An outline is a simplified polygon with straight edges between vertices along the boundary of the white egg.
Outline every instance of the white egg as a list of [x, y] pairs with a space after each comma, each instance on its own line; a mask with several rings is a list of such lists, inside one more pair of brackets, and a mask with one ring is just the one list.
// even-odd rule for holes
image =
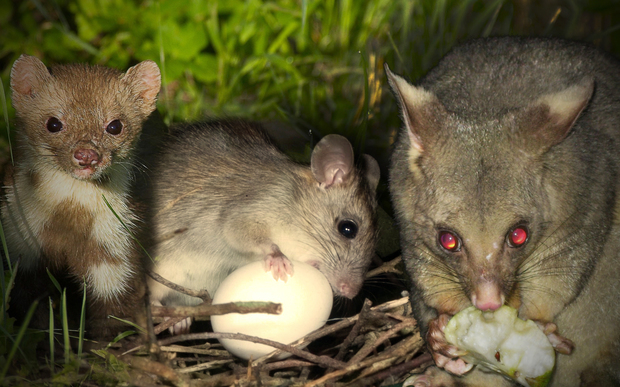
[[[278, 315], [257, 313], [243, 314], [234, 313], [212, 316], [211, 321], [214, 332], [240, 333], [289, 344], [326, 324], [332, 307], [333, 297], [331, 287], [323, 274], [315, 268], [305, 263], [293, 261], [294, 273], [287, 281], [275, 280], [270, 272], [265, 272], [263, 261], [257, 261], [241, 267], [229, 275], [220, 285], [213, 298], [213, 304], [244, 301], [269, 301], [282, 304], [282, 313]], [[247, 359], [251, 357], [255, 359], [274, 351], [273, 347], [241, 340], [221, 339], [222, 345], [231, 353], [241, 358]]]

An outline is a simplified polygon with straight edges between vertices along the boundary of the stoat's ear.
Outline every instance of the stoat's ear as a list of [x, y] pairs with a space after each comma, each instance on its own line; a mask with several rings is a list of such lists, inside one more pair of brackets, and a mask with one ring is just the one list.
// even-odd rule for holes
[[314, 148], [311, 158], [311, 170], [316, 180], [320, 183], [322, 187], [327, 188], [333, 185], [338, 185], [348, 180], [352, 172], [354, 159], [353, 149], [350, 143], [345, 137], [335, 134], [331, 134], [324, 137]]
[[14, 101], [15, 100], [25, 96], [30, 96], [40, 91], [44, 84], [48, 82], [51, 78], [51, 74], [45, 65], [37, 57], [26, 55], [22, 55], [14, 62], [10, 76], [10, 83]]

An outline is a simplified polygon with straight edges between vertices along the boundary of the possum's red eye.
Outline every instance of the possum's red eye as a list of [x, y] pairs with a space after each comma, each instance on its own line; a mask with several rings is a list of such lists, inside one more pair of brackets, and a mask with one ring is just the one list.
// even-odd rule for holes
[[455, 252], [459, 251], [461, 247], [461, 243], [459, 237], [453, 233], [449, 231], [440, 231], [438, 235], [438, 240], [440, 245], [446, 250], [451, 252]]
[[123, 126], [123, 125], [120, 120], [112, 120], [114, 121], [110, 122], [106, 128], [107, 132], [113, 135], [117, 135], [121, 133]]
[[61, 131], [63, 129], [63, 125], [61, 121], [58, 119], [54, 117], [50, 117], [47, 121], [46, 123], [46, 127], [49, 132], [54, 133]]
[[507, 238], [507, 242], [510, 247], [517, 248], [523, 246], [527, 242], [528, 238], [528, 229], [524, 226], [518, 226], [513, 229], [508, 233]]

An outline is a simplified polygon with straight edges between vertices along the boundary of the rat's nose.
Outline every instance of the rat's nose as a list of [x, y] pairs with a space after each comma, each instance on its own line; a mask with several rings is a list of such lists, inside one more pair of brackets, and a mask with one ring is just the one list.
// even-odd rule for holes
[[95, 165], [99, 162], [100, 158], [99, 154], [95, 150], [91, 149], [77, 149], [74, 154], [74, 158], [78, 163], [79, 165], [84, 167], [88, 166]]
[[352, 299], [358, 294], [361, 288], [362, 284], [357, 282], [345, 279], [341, 279], [341, 280], [337, 282], [337, 286], [336, 287], [338, 292], [343, 296], [347, 298]]

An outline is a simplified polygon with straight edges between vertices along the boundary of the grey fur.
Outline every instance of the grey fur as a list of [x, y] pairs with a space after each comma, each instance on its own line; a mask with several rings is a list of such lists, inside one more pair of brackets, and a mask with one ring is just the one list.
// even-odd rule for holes
[[[442, 313], [452, 314], [472, 304], [472, 297], [482, 279], [497, 285], [508, 304], [518, 308], [522, 317], [557, 324], [561, 335], [574, 341], [577, 347], [571, 356], [560, 355], [552, 386], [603, 386], [620, 384], [619, 372], [620, 314], [617, 305], [620, 294], [620, 258], [618, 254], [620, 230], [617, 215], [618, 169], [620, 162], [620, 65], [614, 58], [592, 47], [562, 40], [530, 38], [495, 38], [475, 40], [456, 47], [417, 84], [417, 92], [426, 91], [422, 102], [411, 101], [398, 87], [398, 77], [389, 77], [405, 119], [412, 123], [413, 134], [403, 129], [393, 155], [390, 175], [391, 193], [401, 231], [403, 256], [413, 283], [411, 295], [414, 311], [425, 335], [430, 321]], [[452, 254], [442, 249], [437, 241], [437, 233], [445, 228], [459, 234], [463, 243], [460, 251]], [[508, 232], [521, 223], [529, 229], [529, 241], [521, 248], [511, 248], [505, 243]], [[457, 382], [469, 385], [503, 385], [504, 380], [475, 371]], [[434, 385], [456, 385], [435, 369], [428, 373], [438, 381]]]
[[[171, 281], [192, 288], [205, 288], [213, 295], [220, 282], [234, 269], [252, 261], [263, 259], [276, 244], [283, 254], [294, 260], [312, 261], [326, 275], [336, 294], [342, 281], [359, 290], [373, 253], [376, 240], [375, 190], [378, 179], [378, 167], [373, 158], [366, 173], [353, 167], [344, 182], [325, 188], [320, 187], [309, 166], [294, 162], [280, 151], [258, 124], [235, 120], [200, 123], [178, 128], [166, 146], [154, 175], [155, 218], [154, 223], [158, 239], [180, 230], [186, 230], [157, 244], [153, 252], [157, 259], [155, 271]], [[199, 300], [166, 289], [150, 281], [152, 300], [167, 305], [196, 304]], [[360, 227], [357, 237], [349, 240], [338, 233], [337, 224], [340, 219], [352, 219]], [[351, 145], [341, 136], [337, 142]], [[334, 141], [319, 144], [333, 145]]]

